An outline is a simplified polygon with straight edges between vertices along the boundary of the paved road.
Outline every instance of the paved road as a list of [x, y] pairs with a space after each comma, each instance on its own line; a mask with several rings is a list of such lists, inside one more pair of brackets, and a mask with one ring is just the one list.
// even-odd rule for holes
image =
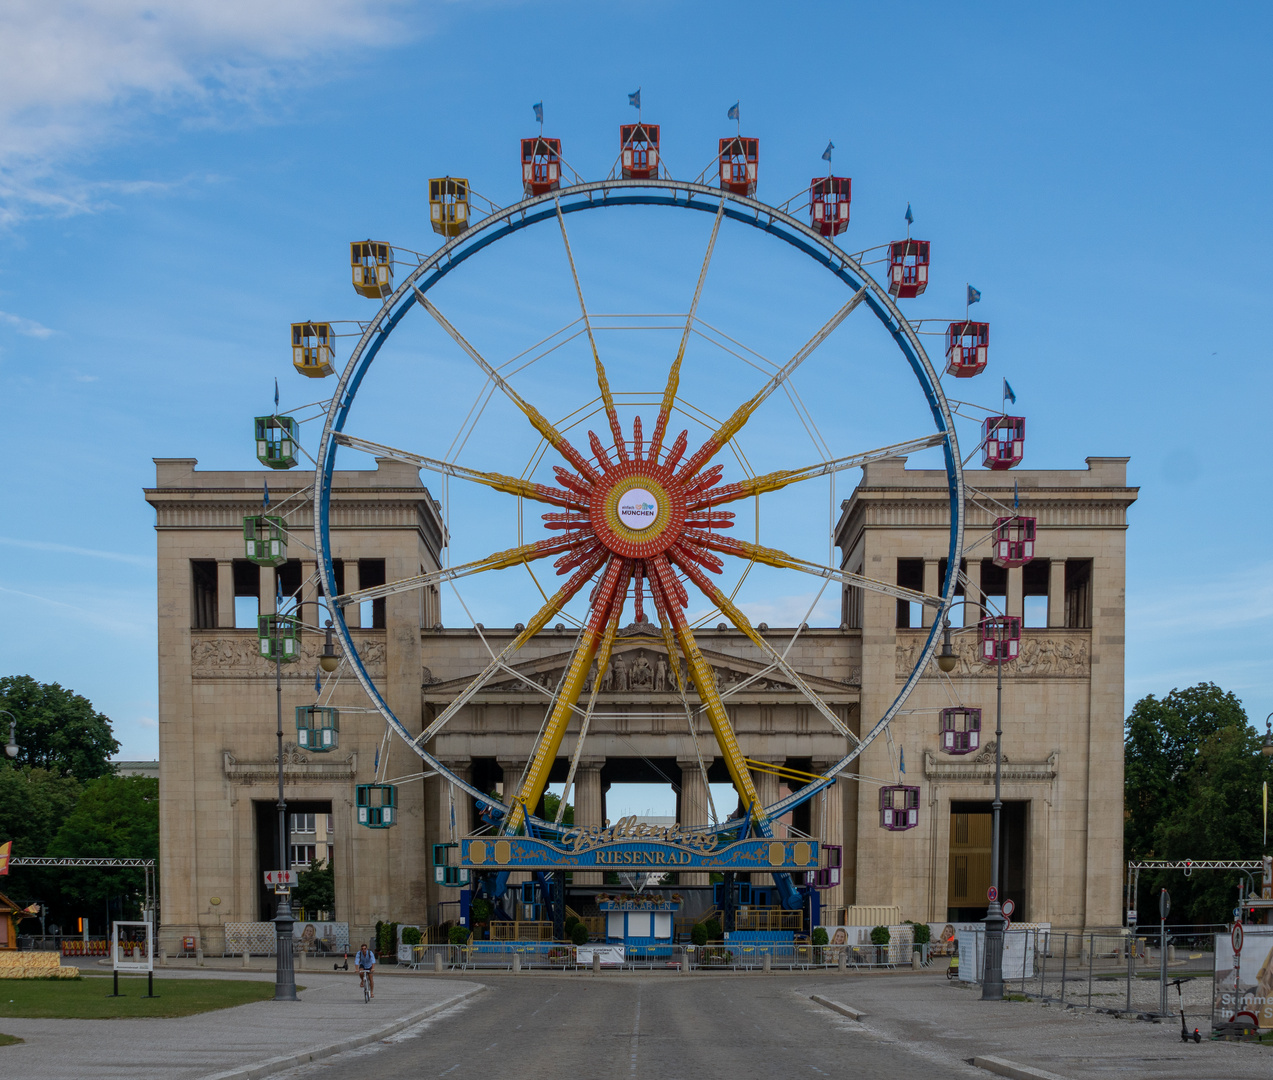
[[[284, 1073], [289, 1080], [369, 1074], [379, 1079], [510, 1075], [521, 1080], [581, 1078], [588, 1080], [710, 1080], [716, 1078], [771, 1080], [777, 1074], [798, 1077], [922, 1077], [929, 1080], [988, 1076], [952, 1056], [919, 1050], [870, 1030], [810, 1001], [810, 988], [782, 978], [694, 978], [608, 975], [600, 978], [536, 976], [487, 980], [488, 991], [390, 1040]], [[818, 986], [812, 989], [835, 999], [838, 987]]]

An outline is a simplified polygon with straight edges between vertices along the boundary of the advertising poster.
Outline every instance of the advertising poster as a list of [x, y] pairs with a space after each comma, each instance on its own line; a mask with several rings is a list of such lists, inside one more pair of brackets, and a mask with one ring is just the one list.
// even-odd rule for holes
[[580, 945], [576, 949], [577, 963], [581, 965], [591, 965], [595, 956], [599, 956], [602, 966], [622, 966], [624, 962], [625, 947], [621, 944]]
[[344, 922], [298, 921], [293, 924], [293, 940], [298, 948], [303, 948], [309, 954], [343, 954], [349, 950], [349, 924]]
[[1230, 934], [1222, 933], [1215, 936], [1215, 970], [1213, 1004], [1213, 1020], [1217, 1022], [1232, 1021], [1238, 1012], [1248, 1013], [1263, 1030], [1273, 1028], [1273, 927], [1251, 927], [1245, 929], [1237, 993], [1234, 984], [1234, 950]]

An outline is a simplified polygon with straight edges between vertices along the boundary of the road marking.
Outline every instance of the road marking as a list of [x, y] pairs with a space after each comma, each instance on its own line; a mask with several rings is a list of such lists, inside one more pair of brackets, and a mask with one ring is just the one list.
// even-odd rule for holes
[[630, 1073], [635, 1076], [637, 1072], [638, 1042], [641, 1004], [641, 988], [639, 984], [635, 1008], [633, 1029], [631, 1038], [630, 1061]]
[[452, 1072], [460, 1067], [460, 1063], [457, 1063], [442, 1073], [438, 1074], [440, 1077], [445, 1076]]

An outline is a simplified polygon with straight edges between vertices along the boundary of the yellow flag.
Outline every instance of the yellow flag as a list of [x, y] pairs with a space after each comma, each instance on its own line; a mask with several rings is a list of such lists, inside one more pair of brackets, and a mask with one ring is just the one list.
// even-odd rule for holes
[[9, 861], [12, 844], [11, 840], [0, 845], [0, 876], [4, 876], [8, 874]]

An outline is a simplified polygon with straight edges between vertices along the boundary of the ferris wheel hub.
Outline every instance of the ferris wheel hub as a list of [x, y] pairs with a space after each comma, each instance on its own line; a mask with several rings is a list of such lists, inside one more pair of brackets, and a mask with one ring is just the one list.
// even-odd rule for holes
[[614, 554], [628, 558], [650, 558], [665, 552], [681, 537], [685, 526], [686, 504], [681, 485], [670, 469], [651, 461], [637, 460], [616, 464], [594, 488], [590, 516], [592, 527], [601, 543]]

